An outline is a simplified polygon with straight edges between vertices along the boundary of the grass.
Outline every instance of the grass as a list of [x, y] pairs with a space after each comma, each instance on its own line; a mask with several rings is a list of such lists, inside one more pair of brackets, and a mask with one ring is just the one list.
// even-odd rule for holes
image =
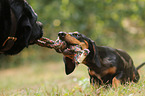
[[[27, 66], [21, 66], [17, 68], [6, 69], [0, 71], [0, 96], [116, 96], [144, 96], [145, 92], [145, 66], [141, 69], [139, 71], [141, 77], [138, 83], [134, 84], [135, 83], [130, 83], [127, 85], [122, 85], [120, 86], [116, 89], [110, 87], [106, 89], [102, 86], [95, 88], [89, 84], [89, 78], [87, 70], [87, 67], [83, 65], [79, 65], [72, 74], [68, 75], [65, 75], [64, 68], [64, 63], [62, 62], [57, 63], [57, 64], [53, 62], [48, 62], [45, 64], [38, 63], [36, 64], [31, 64]], [[144, 49], [136, 52], [129, 52], [133, 59], [134, 59], [135, 65], [136, 66], [145, 61]]]

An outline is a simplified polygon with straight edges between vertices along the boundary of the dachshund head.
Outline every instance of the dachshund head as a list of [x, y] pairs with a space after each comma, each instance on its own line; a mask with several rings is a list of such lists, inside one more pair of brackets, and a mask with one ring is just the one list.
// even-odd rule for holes
[[[82, 50], [87, 49], [91, 50], [90, 51], [89, 55], [86, 58], [83, 62], [85, 65], [89, 66], [89, 64], [94, 64], [98, 67], [102, 66], [101, 65], [98, 59], [98, 55], [97, 48], [95, 42], [88, 38], [84, 35], [78, 32], [73, 32], [69, 33], [63, 32], [59, 32], [59, 34], [58, 35], [61, 40], [65, 41], [68, 45], [68, 49], [69, 47], [69, 46], [74, 45], [78, 45], [80, 46]], [[75, 53], [71, 52], [70, 54], [70, 51], [66, 49], [65, 51], [64, 49], [64, 54], [65, 52], [64, 56], [65, 70], [65, 71], [67, 75], [71, 73], [72, 73], [75, 68], [75, 64], [76, 66], [74, 59], [73, 60]]]

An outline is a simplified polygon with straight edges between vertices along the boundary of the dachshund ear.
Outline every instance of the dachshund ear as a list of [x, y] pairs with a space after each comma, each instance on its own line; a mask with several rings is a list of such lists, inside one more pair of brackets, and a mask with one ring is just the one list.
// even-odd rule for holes
[[65, 71], [67, 75], [68, 75], [74, 71], [75, 67], [75, 62], [71, 59], [67, 57], [63, 57], [65, 65]]
[[93, 64], [94, 62], [98, 68], [99, 67], [100, 69], [101, 65], [100, 61], [97, 47], [94, 41], [91, 40], [91, 49], [90, 49], [92, 52], [91, 51], [92, 57]]

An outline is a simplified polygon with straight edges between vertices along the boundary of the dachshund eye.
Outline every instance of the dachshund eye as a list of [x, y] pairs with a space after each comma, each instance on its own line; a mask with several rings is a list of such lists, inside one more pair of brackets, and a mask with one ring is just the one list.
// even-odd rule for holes
[[73, 33], [73, 36], [79, 37], [80, 35], [81, 34], [75, 33]]
[[74, 36], [78, 37], [79, 35], [78, 34], [74, 34]]

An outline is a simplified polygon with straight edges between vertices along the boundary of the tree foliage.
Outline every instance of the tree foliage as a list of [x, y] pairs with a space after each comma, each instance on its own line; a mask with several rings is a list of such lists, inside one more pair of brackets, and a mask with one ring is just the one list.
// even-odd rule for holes
[[118, 47], [122, 47], [133, 48], [138, 46], [141, 47], [145, 46], [144, 39], [145, 32], [144, 34], [145, 25], [144, 20], [145, 22], [145, 1], [143, 0], [37, 0], [37, 2], [34, 0], [28, 0], [30, 4], [35, 10], [39, 17], [39, 19], [44, 25], [44, 31], [45, 35], [43, 36], [46, 36], [50, 38], [56, 38], [58, 32], [61, 31], [78, 31], [86, 35], [91, 38], [99, 45], [104, 45], [115, 46], [119, 44], [120, 46]]

